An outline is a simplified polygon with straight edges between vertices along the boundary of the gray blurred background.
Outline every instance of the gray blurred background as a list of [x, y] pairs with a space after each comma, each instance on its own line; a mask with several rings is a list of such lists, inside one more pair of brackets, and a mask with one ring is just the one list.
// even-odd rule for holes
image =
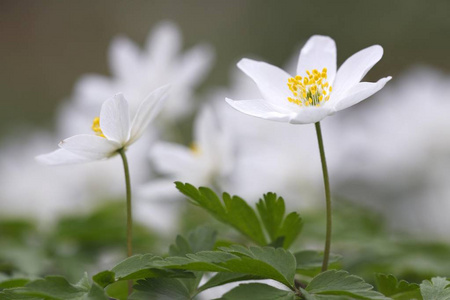
[[240, 0], [215, 1], [207, 0], [173, 1], [94, 1], [90, 0], [68, 1], [32, 1], [0, 0], [0, 79], [1, 102], [0, 117], [0, 136], [23, 124], [45, 126], [50, 127], [55, 109], [59, 101], [70, 95], [74, 84], [81, 75], [87, 73], [109, 74], [107, 56], [108, 47], [113, 37], [122, 33], [142, 45], [151, 27], [161, 20], [172, 20], [180, 26], [184, 39], [184, 47], [188, 48], [200, 42], [209, 42], [216, 50], [216, 61], [210, 76], [201, 88], [227, 84], [230, 72], [235, 62], [246, 55], [253, 54], [275, 65], [283, 65], [300, 44], [313, 34], [329, 35], [335, 39], [338, 47], [338, 64], [356, 51], [373, 44], [381, 44], [385, 50], [385, 56], [369, 74], [368, 81], [388, 75], [394, 76], [410, 65], [417, 64], [428, 64], [445, 70], [450, 70], [450, 22], [449, 17], [450, 1], [392, 0], [374, 1], [292, 1], [282, 0], [274, 1]]

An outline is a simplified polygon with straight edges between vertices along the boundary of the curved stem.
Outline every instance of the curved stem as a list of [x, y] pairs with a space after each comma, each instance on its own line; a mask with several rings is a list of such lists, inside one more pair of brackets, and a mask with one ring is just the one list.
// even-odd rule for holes
[[[123, 148], [118, 150], [123, 162], [125, 176], [126, 192], [126, 196], [127, 218], [127, 255], [128, 257], [132, 256], [132, 214], [131, 193], [131, 189], [130, 176], [127, 158], [125, 153], [125, 149]], [[128, 294], [131, 294], [132, 291], [133, 281], [129, 279], [128, 284]]]
[[321, 160], [323, 176], [325, 192], [326, 204], [326, 237], [324, 250], [324, 254], [322, 266], [322, 273], [328, 269], [328, 265], [331, 243], [332, 220], [331, 207], [331, 201], [330, 190], [329, 179], [326, 160], [321, 129], [320, 122], [316, 122], [315, 125], [319, 148]]

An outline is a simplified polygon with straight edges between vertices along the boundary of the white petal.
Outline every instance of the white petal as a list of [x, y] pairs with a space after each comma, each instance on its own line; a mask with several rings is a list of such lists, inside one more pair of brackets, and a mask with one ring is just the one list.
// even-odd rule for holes
[[123, 145], [128, 141], [130, 132], [130, 126], [128, 102], [127, 101], [122, 94], [117, 94], [111, 98], [110, 98], [103, 103], [100, 114], [100, 127], [103, 133], [108, 139], [116, 142]]
[[115, 154], [115, 151], [119, 149], [121, 145], [115, 142], [99, 136], [82, 134], [70, 137], [60, 142], [59, 146], [64, 149], [82, 157], [86, 159], [93, 160], [98, 160], [102, 159], [107, 158]]
[[217, 135], [219, 131], [219, 126], [217, 118], [214, 114], [214, 112], [209, 105], [204, 105], [196, 118], [194, 125], [194, 133], [195, 141], [200, 150], [209, 154], [218, 155], [212, 153], [212, 145], [217, 141]]
[[320, 121], [326, 117], [333, 114], [335, 110], [329, 107], [323, 106], [321, 107], [305, 107], [298, 111], [296, 115], [292, 117], [289, 121], [289, 123], [296, 124], [308, 124], [315, 123]]
[[184, 87], [192, 87], [200, 83], [201, 80], [203, 80], [208, 71], [211, 69], [211, 65], [214, 57], [214, 52], [212, 48], [208, 45], [199, 45], [185, 53], [179, 61], [176, 73], [177, 75], [177, 85], [180, 85]]
[[297, 74], [295, 75], [305, 76], [307, 70], [312, 71], [310, 70], [316, 69], [320, 72], [325, 68], [327, 68], [328, 82], [333, 83], [336, 73], [336, 45], [333, 39], [327, 36], [314, 35], [310, 38], [301, 50], [299, 59], [297, 67]]
[[184, 174], [188, 174], [191, 172], [195, 172], [196, 165], [196, 161], [194, 152], [188, 148], [179, 144], [163, 142], [159, 142], [151, 149], [150, 154], [150, 160], [154, 163], [156, 170], [166, 175], [176, 175], [178, 181], [186, 178], [178, 178]]
[[280, 68], [269, 64], [244, 58], [236, 65], [251, 78], [256, 84], [261, 92], [263, 98], [275, 105], [284, 106], [287, 102], [287, 98], [292, 96], [292, 95], [287, 86], [288, 80], [291, 76]]
[[71, 164], [82, 163], [91, 161], [91, 159], [77, 155], [64, 149], [59, 149], [50, 153], [37, 156], [36, 159], [39, 162], [43, 164], [50, 165], [60, 165]]
[[139, 67], [140, 63], [140, 50], [135, 43], [125, 37], [117, 37], [112, 41], [109, 51], [109, 62], [111, 70], [115, 77], [122, 78], [128, 78], [134, 75]]
[[333, 93], [336, 98], [341, 98], [343, 94], [351, 88], [356, 84], [360, 82], [361, 80], [366, 74], [381, 58], [383, 54], [383, 48], [378, 45], [374, 45], [358, 52], [353, 55], [346, 60], [339, 69], [336, 76], [335, 81], [333, 84]]
[[335, 106], [336, 111], [342, 110], [356, 104], [365, 99], [369, 97], [384, 87], [384, 86], [392, 77], [389, 76], [381, 79], [375, 83], [363, 82], [359, 83], [349, 90], [346, 95], [342, 99], [338, 100]]
[[151, 33], [147, 40], [146, 45], [146, 50], [153, 63], [158, 66], [169, 66], [172, 62], [180, 50], [181, 46], [181, 38], [180, 33], [177, 27], [174, 23], [167, 21], [159, 23], [156, 27]]
[[286, 109], [278, 107], [266, 101], [262, 100], [241, 100], [237, 101], [230, 99], [226, 98], [227, 103], [235, 109], [241, 112], [246, 114], [264, 119], [282, 122], [288, 122], [291, 118], [292, 112], [286, 111]]
[[85, 75], [79, 79], [75, 85], [75, 100], [83, 105], [85, 105], [98, 109], [101, 105], [104, 99], [108, 98], [111, 94], [116, 92], [115, 89], [116, 87], [113, 81], [109, 78], [104, 76], [96, 75]]
[[166, 99], [167, 99], [168, 93], [170, 87], [168, 84], [157, 89], [152, 92], [143, 100], [138, 109], [132, 123], [130, 137], [127, 145], [131, 144], [139, 138], [143, 133], [148, 125], [153, 119], [161, 110]]

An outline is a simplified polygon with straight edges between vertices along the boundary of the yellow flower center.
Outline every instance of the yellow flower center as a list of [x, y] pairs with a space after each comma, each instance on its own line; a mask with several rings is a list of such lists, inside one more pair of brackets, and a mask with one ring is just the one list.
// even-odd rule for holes
[[195, 142], [192, 142], [189, 147], [193, 154], [195, 155], [199, 155], [201, 152], [201, 151], [198, 146]]
[[105, 136], [102, 131], [100, 127], [100, 119], [99, 117], [95, 117], [93, 121], [92, 127], [91, 127], [93, 131], [94, 131], [96, 135], [101, 137], [105, 137]]
[[289, 97], [286, 99], [290, 102], [300, 106], [321, 106], [324, 101], [328, 101], [332, 90], [332, 86], [328, 84], [327, 77], [327, 69], [323, 68], [322, 73], [315, 69], [311, 71], [308, 70], [306, 71], [307, 75], [303, 77], [298, 75], [294, 77], [289, 78], [287, 84], [289, 88], [293, 95], [293, 97]]

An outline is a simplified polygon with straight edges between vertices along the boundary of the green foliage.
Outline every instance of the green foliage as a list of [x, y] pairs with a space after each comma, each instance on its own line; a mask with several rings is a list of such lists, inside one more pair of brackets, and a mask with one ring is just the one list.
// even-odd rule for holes
[[75, 285], [69, 283], [64, 277], [58, 276], [48, 276], [43, 279], [39, 279], [29, 282], [23, 287], [12, 289], [6, 289], [2, 292], [0, 292], [0, 299], [30, 299], [53, 300], [107, 300], [109, 299], [103, 289], [95, 283], [91, 285], [88, 281], [86, 276]]
[[231, 197], [228, 193], [223, 193], [223, 203], [219, 198], [211, 189], [203, 187], [197, 188], [189, 184], [184, 184], [180, 182], [175, 182], [176, 186], [179, 191], [191, 199], [193, 203], [200, 206], [209, 212], [220, 221], [230, 225], [257, 243], [263, 245], [267, 243], [266, 239], [259, 221], [255, 212], [244, 200], [236, 196]]
[[272, 299], [281, 300], [293, 300], [298, 299], [293, 291], [289, 291], [281, 290], [271, 286], [265, 284], [255, 283], [248, 284], [242, 284], [223, 295], [221, 298], [215, 300], [239, 300], [243, 299], [264, 300], [274, 300]]
[[[223, 195], [223, 202], [211, 189], [204, 187], [197, 188], [187, 183], [175, 182], [176, 186], [178, 190], [190, 199], [192, 203], [201, 207], [207, 211], [213, 216], [220, 221], [231, 226], [259, 245], [265, 245], [280, 246], [286, 249], [293, 243], [300, 233], [303, 226], [302, 219], [295, 211], [285, 216], [285, 204], [283, 198], [279, 197], [273, 193], [266, 194], [256, 205], [256, 211], [249, 206], [243, 199], [237, 196], [231, 196], [225, 192]], [[263, 226], [270, 240], [268, 243], [263, 230]], [[262, 221], [262, 226], [259, 217]]]
[[[374, 291], [372, 286], [364, 281], [363, 279], [354, 275], [350, 275], [348, 272], [344, 271], [329, 270], [318, 275], [307, 285], [306, 289], [301, 289], [304, 294], [306, 300], [331, 299], [359, 299], [382, 300], [386, 300], [390, 299], [378, 292]], [[338, 298], [333, 298], [333, 296], [338, 296]]]
[[150, 278], [143, 280], [139, 280], [137, 284], [133, 287], [135, 290], [131, 296], [127, 299], [136, 300], [146, 300], [150, 299], [167, 300], [190, 300], [191, 298], [190, 292], [186, 286], [180, 281], [176, 279], [158, 278]]
[[398, 280], [394, 275], [376, 274], [376, 281], [378, 290], [386, 296], [388, 296], [395, 300], [410, 300], [414, 299], [418, 300], [422, 300], [422, 297], [420, 293], [419, 285], [414, 283], [409, 283], [403, 280], [398, 281]]
[[283, 247], [287, 250], [301, 232], [303, 225], [302, 219], [300, 217], [296, 212], [292, 212], [285, 217], [285, 204], [282, 197], [277, 197], [277, 195], [273, 193], [268, 193], [263, 196], [256, 205], [261, 219], [266, 230], [272, 242], [273, 242], [280, 238], [283, 238]]
[[435, 277], [430, 280], [432, 281], [424, 280], [420, 285], [420, 291], [424, 300], [450, 300], [450, 282], [445, 278], [439, 277]]
[[[308, 250], [305, 250], [294, 253], [297, 264], [297, 273], [300, 274], [312, 277], [320, 273], [322, 265], [323, 257], [323, 252], [321, 251]], [[331, 252], [329, 259], [329, 267], [332, 268], [338, 267], [340, 261], [342, 257], [340, 255], [332, 254]]]

